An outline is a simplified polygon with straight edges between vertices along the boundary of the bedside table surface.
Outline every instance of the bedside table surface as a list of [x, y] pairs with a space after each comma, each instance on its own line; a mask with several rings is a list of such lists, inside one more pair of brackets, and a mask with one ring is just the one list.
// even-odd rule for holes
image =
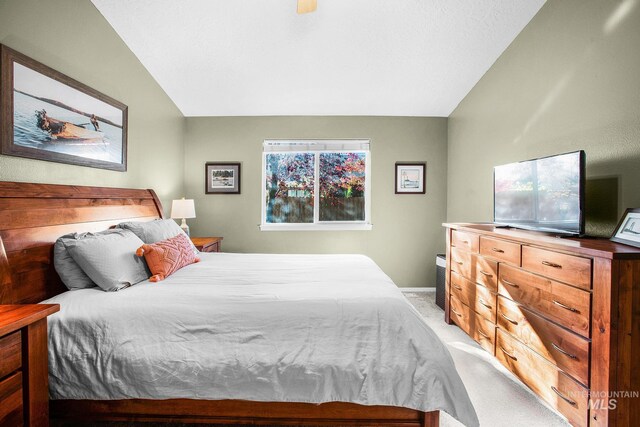
[[223, 240], [223, 237], [191, 237], [191, 240], [195, 246], [206, 246]]
[[8, 334], [48, 316], [60, 310], [59, 304], [25, 304], [21, 305], [0, 305], [0, 337]]

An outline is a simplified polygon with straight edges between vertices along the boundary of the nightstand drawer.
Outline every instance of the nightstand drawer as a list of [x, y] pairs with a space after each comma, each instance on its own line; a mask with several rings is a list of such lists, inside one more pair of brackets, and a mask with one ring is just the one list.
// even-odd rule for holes
[[18, 331], [0, 338], [0, 379], [1, 379], [19, 369], [21, 366], [22, 355], [21, 350], [21, 332]]
[[23, 402], [22, 379], [22, 372], [18, 372], [0, 382], [0, 426], [23, 426]]
[[202, 252], [221, 252], [221, 241], [224, 239], [221, 237], [191, 237], [191, 241], [198, 250]]

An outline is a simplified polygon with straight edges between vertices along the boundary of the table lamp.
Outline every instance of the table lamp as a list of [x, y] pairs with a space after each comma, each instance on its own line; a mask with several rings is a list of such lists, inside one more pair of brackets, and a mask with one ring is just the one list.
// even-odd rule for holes
[[182, 222], [180, 226], [188, 236], [190, 235], [189, 228], [186, 222], [187, 218], [196, 218], [194, 200], [182, 198], [178, 200], [173, 200], [172, 204], [171, 215], [171, 219], [177, 219], [181, 218]]

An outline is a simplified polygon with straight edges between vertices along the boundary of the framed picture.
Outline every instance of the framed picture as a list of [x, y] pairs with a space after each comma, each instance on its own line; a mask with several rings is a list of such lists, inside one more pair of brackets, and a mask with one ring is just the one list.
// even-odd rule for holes
[[238, 162], [207, 162], [205, 165], [205, 194], [240, 194], [241, 164]]
[[628, 208], [618, 224], [610, 240], [616, 242], [633, 246], [640, 247], [640, 208]]
[[426, 190], [426, 162], [409, 163], [399, 162], [395, 164], [395, 194], [425, 194]]
[[127, 171], [127, 106], [55, 70], [3, 45], [0, 45], [0, 67], [1, 71], [0, 102], [1, 154], [120, 171]]

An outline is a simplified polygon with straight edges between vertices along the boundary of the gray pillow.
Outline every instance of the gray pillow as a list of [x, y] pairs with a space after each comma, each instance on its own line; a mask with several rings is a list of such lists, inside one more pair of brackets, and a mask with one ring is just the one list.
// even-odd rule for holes
[[79, 289], [96, 287], [96, 285], [84, 272], [71, 256], [66, 247], [66, 243], [78, 239], [78, 233], [70, 233], [57, 239], [54, 245], [54, 267], [64, 284], [70, 289]]
[[[174, 237], [179, 234], [186, 234], [177, 224], [174, 220], [168, 219], [164, 220], [160, 219], [146, 222], [126, 222], [118, 224], [116, 227], [132, 231], [137, 236], [146, 244], [150, 244], [165, 240]], [[195, 254], [200, 253], [189, 238], [189, 241]]]
[[105, 291], [117, 291], [135, 284], [146, 279], [151, 276], [142, 257], [135, 256], [136, 250], [144, 244], [135, 234], [130, 231], [121, 229], [113, 229], [97, 233], [85, 233], [76, 240], [67, 242], [66, 247], [74, 260], [92, 281]]

